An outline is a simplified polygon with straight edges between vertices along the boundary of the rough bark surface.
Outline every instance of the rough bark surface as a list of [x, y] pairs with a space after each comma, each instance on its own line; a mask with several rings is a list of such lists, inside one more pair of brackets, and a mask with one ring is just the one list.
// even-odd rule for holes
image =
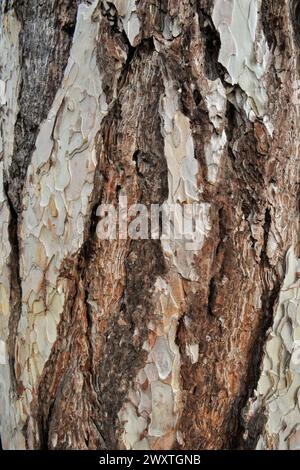
[[[0, 431], [3, 448], [34, 449], [196, 449], [300, 449], [300, 277], [298, 237], [299, 209], [299, 92], [300, 2], [296, 0], [113, 0], [109, 1], [51, 0], [5, 1], [1, 3], [0, 50], [0, 126]], [[200, 211], [197, 225], [201, 238], [200, 251], [186, 251], [184, 241], [118, 239], [108, 242], [97, 238], [97, 208], [101, 203], [117, 205], [125, 194], [129, 204], [199, 203]]]

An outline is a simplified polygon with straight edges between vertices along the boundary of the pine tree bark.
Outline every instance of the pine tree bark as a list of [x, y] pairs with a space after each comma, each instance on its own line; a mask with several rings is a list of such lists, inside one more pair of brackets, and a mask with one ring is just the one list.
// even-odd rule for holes
[[[299, 201], [299, 94], [300, 0], [102, 0], [2, 0], [0, 42], [0, 123], [0, 433], [3, 448], [20, 449], [300, 449], [300, 273], [298, 241]], [[189, 251], [181, 241], [115, 239], [111, 241], [97, 238], [97, 209], [101, 203], [117, 205], [124, 194], [130, 204], [199, 203], [200, 251]]]

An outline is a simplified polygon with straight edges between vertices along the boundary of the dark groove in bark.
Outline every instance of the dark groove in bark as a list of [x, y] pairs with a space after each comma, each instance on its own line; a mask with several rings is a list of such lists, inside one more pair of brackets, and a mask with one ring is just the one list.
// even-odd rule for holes
[[14, 152], [9, 172], [10, 180], [8, 191], [15, 210], [18, 214], [22, 211], [22, 194], [28, 168], [35, 146], [36, 139], [41, 123], [47, 116], [57, 91], [61, 84], [67, 63], [76, 21], [77, 7], [79, 0], [19, 0], [14, 6], [16, 15], [21, 24], [21, 30], [19, 38], [21, 81], [18, 100], [19, 110], [15, 126], [15, 137]]
[[209, 287], [208, 303], [207, 308], [208, 316], [213, 317], [214, 317], [214, 312], [213, 312], [216, 296], [216, 284], [215, 279], [216, 278], [212, 277], [210, 282]]
[[[113, 317], [109, 322], [107, 329], [110, 333], [103, 352], [101, 366], [97, 380], [97, 387], [100, 401], [103, 412], [103, 418], [100, 426], [107, 445], [111, 449], [116, 448], [116, 435], [117, 414], [125, 400], [130, 384], [135, 377], [138, 370], [143, 367], [146, 360], [146, 352], [142, 352], [142, 346], [148, 335], [147, 322], [151, 320], [153, 307], [151, 300], [151, 293], [156, 277], [165, 273], [164, 259], [159, 241], [145, 240], [144, 242], [138, 241], [132, 243], [126, 262], [126, 285], [124, 289], [122, 303], [122, 315], [129, 325], [129, 328], [117, 328], [116, 323], [118, 315]], [[134, 334], [137, 329], [138, 337], [134, 340]], [[118, 344], [123, 345], [118, 350]], [[132, 262], [131, 257], [137, 260]]]
[[[25, 181], [27, 170], [34, 147], [39, 125], [46, 116], [62, 79], [65, 66], [68, 58], [72, 38], [69, 34], [65, 45], [59, 29], [63, 19], [59, 16], [61, 12], [54, 1], [53, 6], [57, 24], [48, 30], [47, 21], [52, 18], [51, 5], [35, 0], [31, 0], [25, 3], [21, 1], [14, 5], [15, 12], [22, 25], [19, 44], [20, 50], [20, 65], [22, 73], [22, 81], [19, 92], [19, 111], [15, 127], [15, 149], [9, 173], [6, 177], [5, 190], [10, 210], [9, 236], [12, 251], [10, 259], [11, 275], [11, 297], [10, 301], [12, 309], [9, 325], [9, 338], [10, 360], [12, 379], [17, 389], [17, 382], [14, 369], [15, 344], [18, 324], [21, 314], [21, 303], [22, 295], [20, 273], [20, 262], [18, 230], [21, 209], [22, 191]], [[57, 59], [57, 76], [51, 81], [50, 67], [54, 64], [47, 58], [45, 44], [45, 35], [47, 31], [54, 62], [58, 48], [61, 48], [61, 54]], [[75, 3], [69, 13], [71, 22], [75, 20], [76, 12]], [[42, 66], [38, 67], [39, 60], [44, 60], [44, 69], [42, 74]], [[30, 28], [30, 21], [35, 21], [35, 29]], [[32, 11], [36, 12], [37, 16], [32, 19]], [[56, 33], [56, 45], [52, 43]], [[62, 11], [66, 4], [61, 2]]]
[[[187, 13], [180, 36], [160, 44], [160, 53], [156, 54], [153, 37], [157, 41], [170, 6], [168, 0], [156, 2], [138, 2], [137, 7], [142, 27], [140, 44], [132, 48], [125, 34], [118, 29], [116, 8], [111, 5], [112, 13], [98, 12], [101, 22], [98, 57], [99, 68], [104, 72], [103, 85], [109, 107], [109, 113], [102, 123], [98, 144], [98, 160], [91, 203], [91, 211], [85, 227], [84, 243], [79, 253], [71, 259], [64, 260], [61, 276], [69, 280], [67, 300], [58, 330], [58, 338], [42, 376], [34, 415], [39, 426], [40, 440], [34, 446], [48, 449], [53, 448], [52, 436], [59, 432], [58, 447], [65, 448], [76, 443], [91, 448], [111, 449], [116, 447], [121, 427], [117, 417], [138, 369], [144, 365], [146, 353], [142, 352], [142, 345], [147, 336], [147, 325], [154, 309], [151, 298], [156, 277], [165, 273], [167, 268], [159, 241], [134, 241], [125, 246], [121, 288], [109, 308], [101, 326], [101, 314], [91, 306], [97, 287], [104, 298], [106, 284], [95, 282], [110, 275], [105, 265], [105, 257], [110, 257], [110, 251], [96, 240], [97, 208], [101, 202], [118, 203], [121, 189], [127, 188], [135, 202], [160, 203], [168, 197], [167, 171], [157, 108], [163, 89], [160, 71], [180, 89], [179, 108], [190, 119], [204, 200], [211, 204], [212, 230], [194, 263], [199, 269], [200, 280], [191, 287], [187, 281], [184, 285], [186, 310], [179, 321], [176, 338], [182, 361], [182, 388], [186, 404], [179, 426], [183, 431], [187, 448], [254, 448], [264, 423], [263, 411], [246, 422], [244, 410], [257, 385], [267, 332], [272, 323], [282, 281], [267, 255], [268, 241], [276, 199], [268, 195], [267, 184], [276, 181], [270, 162], [274, 150], [278, 173], [285, 166], [276, 146], [268, 153], [256, 133], [257, 128], [263, 132], [263, 124], [259, 119], [253, 124], [245, 113], [228, 102], [238, 92], [245, 93], [236, 85], [230, 88], [231, 94], [228, 98], [227, 125], [228, 151], [223, 158], [218, 184], [214, 187], [207, 181], [207, 167], [204, 155], [204, 140], [212, 135], [208, 109], [201, 98], [203, 74], [212, 79], [220, 78], [228, 92], [229, 87], [225, 80], [225, 71], [218, 61], [220, 38], [211, 21], [212, 1], [187, 2]], [[288, 40], [280, 41], [285, 26], [274, 13], [287, 2], [267, 2], [263, 0], [263, 25], [270, 48], [278, 46], [280, 51], [288, 48]], [[196, 40], [204, 42], [205, 54], [199, 77], [189, 51]], [[29, 161], [35, 143], [31, 141], [24, 159], [24, 168], [15, 160], [11, 175], [17, 182]], [[199, 343], [199, 361], [192, 365], [186, 353], [186, 344]], [[23, 123], [19, 114], [17, 133], [23, 134], [26, 123], [33, 136], [37, 131], [37, 122]], [[253, 305], [253, 287], [260, 286], [262, 309]], [[145, 96], [145, 106], [137, 105], [138, 117], [126, 112], [131, 103], [142, 102]], [[150, 83], [145, 83], [149, 63], [158, 55]], [[252, 234], [253, 220], [258, 221], [264, 236]], [[67, 35], [72, 35], [74, 29], [71, 23], [61, 27]], [[11, 244], [18, 242], [14, 227], [10, 227]], [[12, 215], [17, 218], [18, 201], [12, 201]], [[77, 394], [77, 373], [83, 382], [82, 390]], [[198, 31], [191, 17], [196, 11], [199, 17]], [[287, 236], [278, 249], [283, 253], [289, 240]], [[63, 438], [67, 431], [72, 435], [71, 445]], [[128, 143], [123, 137], [127, 132], [129, 141], [124, 153], [121, 144]], [[135, 87], [137, 91], [128, 98], [128, 89]], [[112, 291], [119, 282], [115, 279], [109, 287]], [[178, 13], [172, 1], [173, 18]], [[289, 142], [283, 131], [283, 145]], [[242, 325], [241, 318], [241, 304], [244, 308]], [[234, 364], [230, 356], [237, 353]], [[280, 88], [277, 97], [282, 100]]]
[[11, 250], [9, 261], [10, 273], [10, 306], [11, 312], [9, 321], [8, 349], [10, 370], [13, 392], [17, 396], [23, 391], [19, 384], [16, 376], [15, 363], [15, 346], [18, 326], [21, 314], [22, 302], [21, 304], [22, 296], [22, 291], [20, 273], [20, 257], [18, 231], [18, 216], [10, 199], [8, 191], [8, 182], [4, 181], [4, 189], [10, 211], [10, 217], [8, 229], [9, 239]]
[[232, 409], [232, 413], [238, 415], [238, 426], [236, 431], [232, 438], [232, 442], [230, 448], [234, 449], [249, 450], [255, 449], [262, 432], [266, 419], [264, 413], [264, 409], [261, 409], [246, 423], [243, 418], [244, 411], [249, 399], [252, 397], [254, 392], [257, 387], [260, 376], [260, 369], [264, 351], [263, 349], [267, 338], [267, 333], [273, 322], [276, 304], [279, 298], [280, 291], [282, 284], [282, 279], [277, 278], [270, 294], [269, 289], [266, 285], [262, 305], [262, 316], [259, 330], [256, 334], [249, 356], [249, 365], [245, 385], [245, 393], [239, 397]]

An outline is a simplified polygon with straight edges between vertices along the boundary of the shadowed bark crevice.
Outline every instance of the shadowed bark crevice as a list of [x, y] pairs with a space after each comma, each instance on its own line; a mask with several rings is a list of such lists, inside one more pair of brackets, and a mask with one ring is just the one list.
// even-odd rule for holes
[[12, 383], [12, 392], [17, 396], [23, 392], [23, 387], [19, 384], [16, 376], [15, 363], [15, 344], [17, 336], [18, 325], [21, 314], [22, 298], [22, 287], [20, 275], [20, 255], [18, 229], [18, 216], [9, 197], [8, 188], [8, 183], [4, 181], [4, 189], [10, 211], [10, 219], [8, 229], [10, 246], [11, 250], [9, 259], [10, 275], [10, 300], [11, 314], [9, 320], [8, 352], [9, 356], [10, 371]]
[[9, 262], [10, 272], [10, 305], [11, 313], [9, 321], [8, 350], [13, 395], [20, 396], [24, 391], [23, 385], [19, 383], [17, 377], [21, 371], [16, 370], [15, 357], [16, 342], [22, 306], [22, 286], [20, 274], [20, 258], [19, 235], [22, 207], [23, 188], [25, 183], [27, 170], [34, 148], [40, 124], [46, 118], [57, 90], [60, 86], [68, 59], [72, 40], [72, 33], [76, 22], [77, 2], [70, 3], [69, 1], [59, 2], [41, 2], [34, 0], [27, 2], [5, 2], [5, 13], [9, 8], [13, 8], [21, 24], [21, 29], [19, 37], [19, 57], [21, 72], [21, 82], [19, 87], [18, 106], [18, 113], [14, 131], [14, 152], [8, 174], [4, 174], [4, 188], [10, 212], [10, 220], [8, 228], [11, 251]]
[[78, 0], [54, 0], [48, 1], [30, 0], [25, 2], [21, 1], [15, 2], [14, 9], [21, 26], [19, 38], [19, 57], [21, 73], [21, 79], [18, 100], [18, 113], [15, 128], [15, 135], [14, 152], [9, 173], [9, 186], [8, 191], [16, 212], [21, 214], [22, 208], [22, 195], [28, 167], [34, 150], [40, 124], [47, 117], [56, 93], [60, 86], [63, 78], [65, 68], [67, 64], [76, 22]]
[[[58, 340], [47, 364], [39, 387], [39, 402], [35, 404], [35, 412], [40, 424], [41, 443], [36, 442], [36, 447], [52, 448], [53, 435], [59, 435], [55, 448], [68, 448], [59, 425], [63, 413], [68, 417], [70, 412], [64, 398], [70, 391], [71, 373], [82, 377], [84, 390], [80, 396], [86, 414], [74, 422], [70, 419], [68, 426], [71, 432], [76, 434], [75, 425], [80, 429], [84, 428], [88, 441], [79, 443], [83, 447], [115, 449], [120, 438], [118, 431], [118, 414], [127, 397], [130, 386], [138, 371], [145, 364], [146, 354], [143, 350], [143, 345], [148, 336], [148, 325], [154, 310], [152, 299], [153, 288], [156, 277], [167, 272], [159, 240], [115, 241], [112, 246], [106, 241], [97, 240], [97, 206], [105, 202], [113, 175], [113, 190], [110, 194], [110, 203], [117, 204], [120, 187], [137, 202], [161, 204], [167, 197], [167, 171], [163, 148], [160, 117], [158, 113], [160, 95], [162, 88], [159, 64], [149, 39], [142, 42], [130, 59], [124, 63], [122, 73], [129, 76], [118, 90], [116, 100], [110, 104], [108, 115], [104, 118], [98, 137], [98, 164], [95, 175], [93, 192], [91, 196], [91, 214], [86, 223], [84, 244], [78, 255], [61, 269], [61, 276], [69, 275], [70, 279], [67, 299], [59, 327]], [[136, 117], [140, 131], [136, 142], [137, 149], [127, 164], [125, 155], [121, 160], [120, 144], [126, 136], [119, 128], [126, 93], [138, 76], [145, 90], [156, 90], [151, 103], [146, 103], [152, 110], [151, 119], [147, 119], [143, 102], [139, 110], [140, 117]], [[124, 251], [123, 257], [124, 275], [115, 285], [104, 279], [102, 270], [111, 251], [119, 247]], [[116, 290], [115, 298], [110, 306], [105, 307], [103, 313], [95, 304], [102, 288], [104, 298], [106, 289]], [[131, 162], [137, 152], [146, 164], [140, 170]], [[149, 77], [143, 82], [140, 74], [147, 59], [150, 64]], [[78, 337], [77, 345], [65, 340], [74, 336]], [[58, 368], [63, 353], [68, 359]], [[134, 67], [129, 66], [134, 60]], [[78, 353], [82, 359], [78, 361]]]

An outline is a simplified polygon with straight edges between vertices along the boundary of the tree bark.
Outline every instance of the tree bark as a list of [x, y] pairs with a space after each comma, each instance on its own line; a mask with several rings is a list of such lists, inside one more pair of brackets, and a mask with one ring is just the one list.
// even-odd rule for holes
[[[0, 42], [0, 126], [0, 433], [3, 448], [24, 449], [300, 449], [300, 365], [299, 162], [299, 94], [300, 0], [102, 0], [2, 0]], [[97, 237], [98, 207], [104, 203], [117, 207], [125, 194], [129, 204], [198, 204], [199, 250], [187, 250], [184, 239], [171, 242], [161, 239], [131, 240], [128, 236], [106, 241]]]

